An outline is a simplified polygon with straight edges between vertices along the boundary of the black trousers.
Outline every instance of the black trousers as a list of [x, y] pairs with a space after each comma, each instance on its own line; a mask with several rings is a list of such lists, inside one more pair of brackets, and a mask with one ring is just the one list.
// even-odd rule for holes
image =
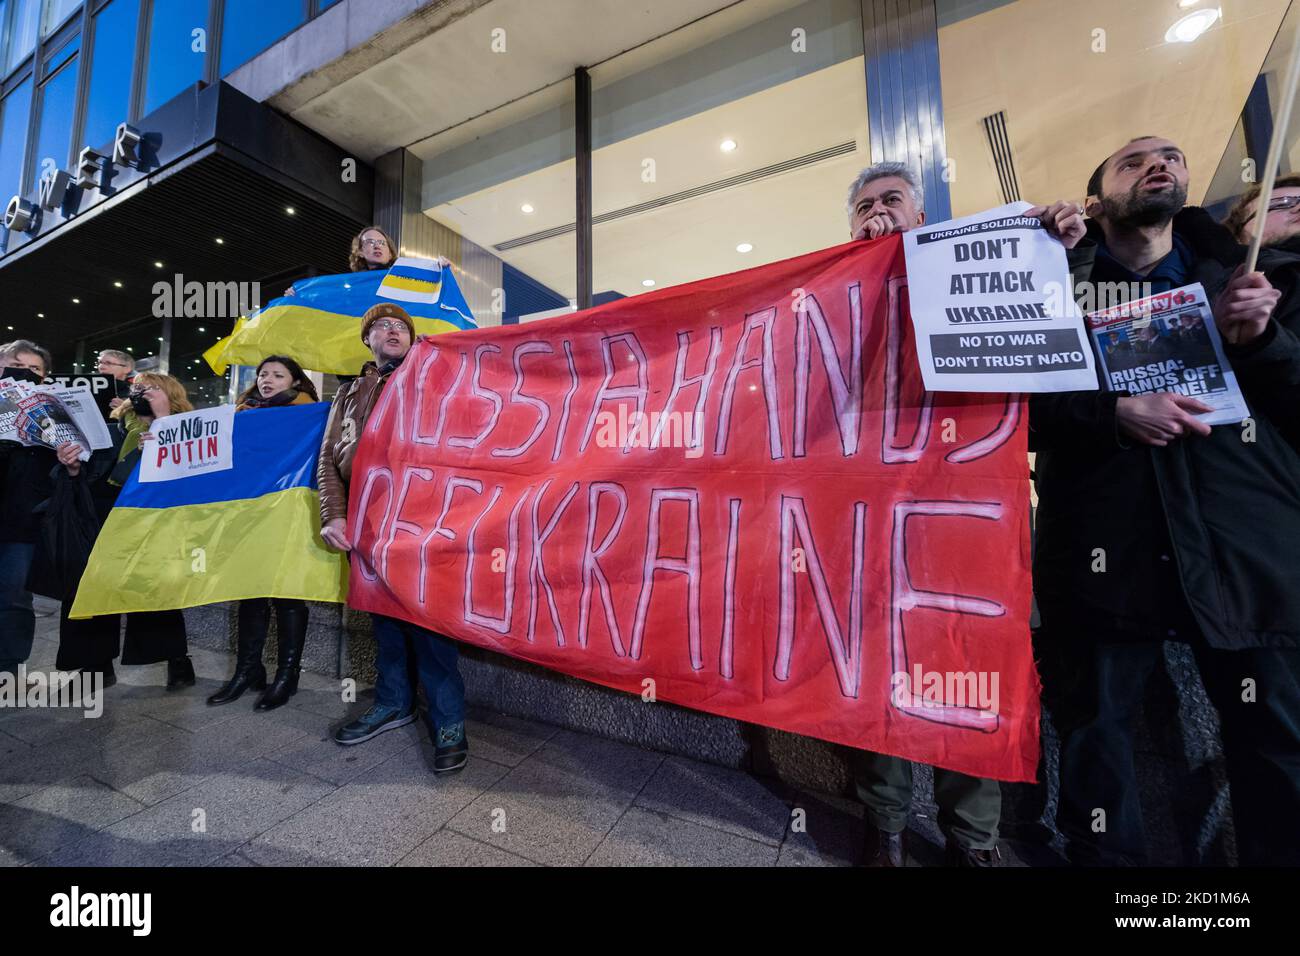
[[[1142, 704], [1147, 681], [1164, 655], [1161, 642], [1090, 643], [1073, 638], [1054, 639], [1046, 628], [1034, 640], [1041, 663], [1044, 701], [1051, 710], [1061, 741], [1058, 828], [1066, 838], [1069, 860], [1080, 865], [1143, 865], [1147, 858], [1135, 767], [1133, 724]], [[1240, 861], [1244, 865], [1300, 865], [1300, 650], [1264, 648], [1229, 651], [1213, 649], [1199, 639], [1191, 644], [1207, 694], [1218, 711]]]
[[130, 613], [126, 615], [126, 630], [124, 644], [121, 638], [121, 615], [102, 615], [83, 620], [72, 620], [67, 617], [72, 601], [65, 601], [61, 609], [60, 624], [60, 642], [55, 666], [62, 670], [88, 669], [97, 670], [112, 662], [121, 652], [121, 663], [125, 665], [150, 664], [185, 656], [188, 652], [187, 637], [183, 612], [179, 610]]

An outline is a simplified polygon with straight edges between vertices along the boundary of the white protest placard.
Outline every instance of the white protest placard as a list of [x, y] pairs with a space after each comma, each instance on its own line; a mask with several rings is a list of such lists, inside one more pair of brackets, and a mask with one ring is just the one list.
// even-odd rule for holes
[[139, 481], [144, 482], [167, 481], [231, 469], [233, 465], [233, 439], [234, 405], [221, 406], [168, 416], [155, 420], [150, 430], [151, 439], [141, 441], [142, 457]]
[[995, 392], [1043, 392], [1097, 389], [1093, 357], [1074, 298], [1064, 248], [1035, 217], [1022, 215], [1031, 204], [1020, 202], [904, 233], [910, 308], [924, 385], [928, 391]]
[[1102, 366], [1102, 377], [1108, 390], [1134, 395], [1172, 392], [1196, 398], [1215, 409], [1196, 416], [1208, 425], [1237, 425], [1250, 415], [1234, 373], [1224, 355], [1221, 339], [1202, 285], [1196, 283], [1088, 314], [1087, 320]]

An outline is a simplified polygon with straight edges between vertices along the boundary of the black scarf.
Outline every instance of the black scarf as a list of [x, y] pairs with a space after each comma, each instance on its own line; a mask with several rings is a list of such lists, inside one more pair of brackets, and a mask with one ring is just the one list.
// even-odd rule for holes
[[243, 404], [247, 407], [255, 408], [276, 407], [291, 404], [299, 394], [298, 390], [290, 388], [263, 399], [256, 391], [244, 400]]

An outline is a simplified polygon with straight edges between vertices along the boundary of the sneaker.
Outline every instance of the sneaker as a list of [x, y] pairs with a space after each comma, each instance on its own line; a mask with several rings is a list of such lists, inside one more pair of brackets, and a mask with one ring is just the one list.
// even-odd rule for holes
[[979, 849], [964, 847], [948, 842], [946, 846], [946, 866], [962, 868], [990, 868], [997, 867], [1001, 861], [1001, 855], [996, 846], [991, 849]]
[[417, 715], [413, 707], [407, 711], [391, 708], [385, 708], [377, 705], [372, 707], [357, 719], [338, 729], [333, 736], [334, 741], [341, 745], [352, 745], [367, 741], [387, 731], [402, 727], [415, 721]]
[[435, 746], [434, 773], [442, 773], [458, 771], [466, 765], [468, 760], [468, 743], [462, 722], [440, 729], [434, 736]]

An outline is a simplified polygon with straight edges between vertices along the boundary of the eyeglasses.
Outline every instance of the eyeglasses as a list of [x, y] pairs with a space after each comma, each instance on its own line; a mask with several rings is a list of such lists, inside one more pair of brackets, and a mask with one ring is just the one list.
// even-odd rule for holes
[[[1267, 212], [1271, 212], [1291, 209], [1300, 204], [1300, 195], [1288, 195], [1290, 196], [1272, 197], [1268, 206]], [[1243, 221], [1243, 225], [1249, 222], [1258, 214], [1258, 209]]]
[[383, 247], [387, 247], [388, 244], [386, 240], [381, 238], [373, 238], [369, 239], [362, 239], [360, 244], [363, 248], [368, 247], [372, 247], [376, 248]]
[[371, 324], [371, 330], [378, 328], [382, 331], [397, 330], [406, 330], [406, 324], [399, 320], [380, 319]]

